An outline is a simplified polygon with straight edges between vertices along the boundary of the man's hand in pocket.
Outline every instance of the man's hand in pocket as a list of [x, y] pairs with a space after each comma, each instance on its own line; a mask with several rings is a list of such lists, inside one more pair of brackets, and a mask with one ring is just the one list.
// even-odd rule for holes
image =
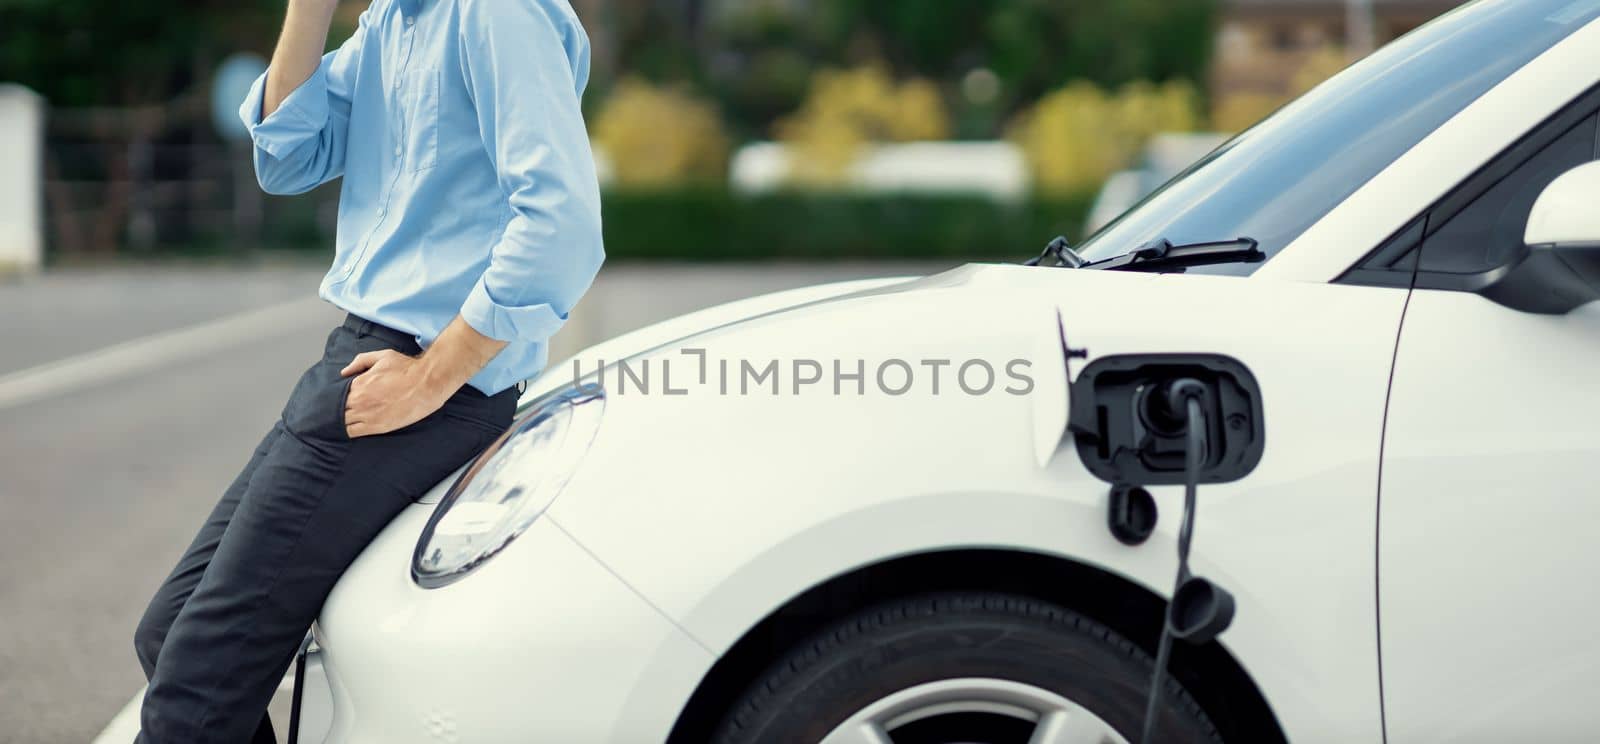
[[405, 428], [438, 410], [461, 383], [448, 387], [449, 382], [429, 373], [429, 366], [419, 357], [413, 357], [392, 350], [361, 353], [340, 372], [343, 377], [353, 377], [344, 413], [347, 434], [352, 438], [382, 434]]
[[345, 413], [346, 430], [351, 438], [387, 433], [409, 426], [437, 410], [505, 347], [507, 342], [481, 335], [458, 315], [421, 356], [413, 357], [391, 350], [362, 353], [341, 371], [341, 377], [357, 376], [352, 382]]

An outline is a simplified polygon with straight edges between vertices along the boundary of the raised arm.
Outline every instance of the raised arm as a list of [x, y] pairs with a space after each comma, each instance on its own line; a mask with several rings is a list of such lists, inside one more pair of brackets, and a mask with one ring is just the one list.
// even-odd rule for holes
[[255, 143], [254, 160], [259, 183], [266, 192], [277, 194], [300, 194], [343, 174], [352, 91], [367, 29], [367, 14], [363, 14], [358, 31], [336, 51], [322, 56], [337, 0], [290, 0], [283, 29], [268, 72], [258, 80], [239, 111]]

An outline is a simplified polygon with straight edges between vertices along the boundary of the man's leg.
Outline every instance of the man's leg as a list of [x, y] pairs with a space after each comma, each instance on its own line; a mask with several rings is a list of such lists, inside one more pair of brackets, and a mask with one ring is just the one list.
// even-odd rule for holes
[[349, 382], [337, 372], [358, 353], [396, 346], [379, 338], [336, 329], [324, 359], [303, 376], [284, 411], [283, 432], [257, 466], [201, 578], [175, 620], [158, 655], [143, 709], [140, 742], [236, 743], [249, 738], [311, 622], [344, 569], [403, 507], [481, 450], [510, 420], [515, 394], [487, 398], [467, 389], [455, 395], [441, 411], [392, 434], [349, 440], [344, 433], [343, 410]]
[[[172, 624], [200, 581], [242, 497], [252, 475], [282, 431], [281, 421], [271, 429], [254, 451], [250, 459], [215, 507], [174, 569], [154, 595], [138, 625], [134, 637], [135, 651], [147, 681], [153, 676], [161, 649]], [[253, 744], [276, 744], [276, 737], [268, 719], [264, 716], [252, 740]]]

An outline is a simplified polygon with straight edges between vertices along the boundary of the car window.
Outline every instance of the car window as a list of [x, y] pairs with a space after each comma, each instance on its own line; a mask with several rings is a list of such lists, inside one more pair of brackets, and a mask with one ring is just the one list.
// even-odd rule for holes
[[[1600, 0], [1478, 0], [1446, 14], [1367, 57], [1222, 146], [1090, 238], [1078, 250], [1092, 261], [1121, 255], [1158, 236], [1182, 244], [1253, 236], [1270, 258], [1410, 148], [1501, 81], [1565, 37], [1600, 16]], [[1259, 263], [1190, 268], [1190, 272], [1247, 274]]]
[[1499, 267], [1522, 248], [1526, 225], [1534, 203], [1542, 192], [1555, 178], [1577, 166], [1595, 159], [1597, 119], [1593, 114], [1563, 133], [1438, 227], [1430, 226], [1422, 248], [1419, 271], [1474, 275]]

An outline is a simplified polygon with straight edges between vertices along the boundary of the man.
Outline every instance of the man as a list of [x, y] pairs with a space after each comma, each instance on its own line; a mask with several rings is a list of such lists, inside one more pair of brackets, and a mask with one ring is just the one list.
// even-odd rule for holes
[[282, 413], [152, 601], [136, 633], [136, 652], [149, 680], [139, 741], [187, 744], [275, 741], [264, 710], [299, 644], [343, 570], [403, 507], [470, 459], [510, 425], [519, 384], [546, 362], [546, 343], [590, 284], [603, 259], [597, 185], [579, 102], [590, 68], [588, 39], [566, 0], [375, 0], [343, 47], [322, 57], [337, 0], [291, 0], [272, 64], [241, 108], [254, 140], [257, 177], [266, 192], [294, 195], [343, 175], [336, 256], [319, 294], [350, 314], [329, 336], [323, 358], [302, 376]]

